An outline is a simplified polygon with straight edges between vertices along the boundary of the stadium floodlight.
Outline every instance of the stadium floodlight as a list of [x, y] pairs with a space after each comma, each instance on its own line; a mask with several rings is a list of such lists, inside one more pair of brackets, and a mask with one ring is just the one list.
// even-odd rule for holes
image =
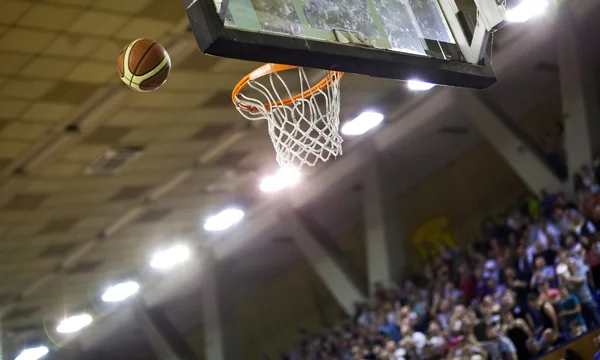
[[93, 319], [91, 315], [84, 313], [82, 314], [76, 315], [63, 319], [59, 324], [56, 329], [57, 333], [66, 334], [77, 332], [84, 328], [92, 323]]
[[261, 182], [259, 187], [261, 191], [270, 193], [279, 191], [291, 186], [297, 184], [300, 179], [300, 175], [299, 171], [293, 168], [289, 167], [285, 167], [280, 169], [274, 174], [264, 177]]
[[102, 301], [107, 302], [119, 302], [124, 300], [136, 294], [139, 290], [140, 286], [137, 282], [133, 281], [125, 281], [109, 287], [106, 289], [102, 296]]
[[45, 346], [41, 346], [37, 347], [34, 347], [25, 349], [14, 359], [17, 360], [37, 360], [43, 357], [49, 353], [49, 349]]
[[384, 115], [380, 113], [371, 111], [365, 111], [352, 120], [347, 122], [343, 125], [341, 130], [344, 135], [353, 136], [361, 135], [374, 128], [380, 124], [384, 120]]
[[506, 11], [506, 20], [510, 22], [519, 23], [525, 22], [529, 20], [546, 12], [547, 8], [549, 4], [548, 0], [522, 0], [519, 4], [512, 8]]
[[431, 89], [436, 85], [434, 84], [425, 82], [418, 80], [415, 79], [407, 81], [407, 86], [409, 90], [414, 91], [426, 91]]
[[180, 244], [179, 245], [175, 245], [169, 248], [155, 253], [152, 257], [150, 262], [150, 266], [155, 269], [163, 271], [167, 271], [188, 260], [190, 256], [190, 251], [188, 247], [184, 245]]
[[204, 224], [204, 229], [208, 231], [221, 231], [226, 229], [242, 220], [244, 216], [244, 212], [242, 210], [235, 208], [227, 208], [216, 214], [207, 218]]

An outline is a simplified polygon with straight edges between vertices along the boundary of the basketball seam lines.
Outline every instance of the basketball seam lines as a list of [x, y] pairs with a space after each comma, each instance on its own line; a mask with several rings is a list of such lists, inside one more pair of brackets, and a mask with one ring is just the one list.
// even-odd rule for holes
[[[143, 80], [138, 84], [137, 84], [143, 91], [142, 85], [147, 82], [155, 78], [159, 75], [161, 74], [161, 72], [167, 69], [167, 64], [164, 64], [157, 73], [148, 78]], [[151, 71], [147, 72], [150, 73], [150, 72]], [[161, 63], [162, 65], [162, 62]], [[159, 65], [160, 67], [160, 64]]]
[[[150, 71], [143, 75], [132, 75], [131, 80], [127, 77], [124, 78], [128, 80], [130, 85], [134, 84], [139, 86], [140, 85], [146, 81], [153, 78], [165, 68], [169, 63], [169, 61], [166, 57], [161, 61], [162, 62]], [[156, 70], [156, 73], [151, 76], [151, 77], [144, 79], [143, 76], [145, 76], [149, 74]], [[133, 81], [137, 78], [143, 78], [138, 82]]]
[[[140, 58], [136, 67], [132, 73], [133, 76], [132, 77], [130, 80], [130, 85], [132, 84], [134, 76], [144, 76], [142, 75], [136, 75], [136, 73], [140, 66], [143, 61], [143, 60], [148, 53], [156, 44], [156, 42], [153, 42], [152, 45], [149, 46]], [[130, 65], [128, 64], [127, 64], [128, 66]], [[133, 51], [133, 46], [132, 49]]]

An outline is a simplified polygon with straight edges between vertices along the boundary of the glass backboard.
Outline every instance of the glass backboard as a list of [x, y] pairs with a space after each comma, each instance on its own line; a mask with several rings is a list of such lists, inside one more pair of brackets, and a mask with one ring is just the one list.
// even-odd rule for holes
[[182, 0], [186, 7], [191, 26], [199, 46], [205, 54], [245, 60], [269, 62], [362, 74], [371, 76], [407, 80], [414, 79], [444, 85], [478, 88], [484, 88], [496, 82], [493, 72], [484, 60], [481, 64], [471, 64], [464, 61], [437, 0]]

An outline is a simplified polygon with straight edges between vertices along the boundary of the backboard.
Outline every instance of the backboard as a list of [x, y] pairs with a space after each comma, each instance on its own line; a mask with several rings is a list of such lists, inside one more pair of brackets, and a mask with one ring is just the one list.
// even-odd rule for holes
[[[328, 70], [333, 70], [385, 78], [407, 80], [415, 79], [436, 84], [483, 89], [494, 83], [496, 79], [490, 66], [484, 58], [474, 63], [467, 62], [455, 38], [457, 26], [447, 19], [438, 0], [182, 0], [186, 8], [193, 32], [201, 51], [210, 55], [245, 60], [293, 65]], [[466, 35], [460, 30], [459, 38], [464, 39]]]

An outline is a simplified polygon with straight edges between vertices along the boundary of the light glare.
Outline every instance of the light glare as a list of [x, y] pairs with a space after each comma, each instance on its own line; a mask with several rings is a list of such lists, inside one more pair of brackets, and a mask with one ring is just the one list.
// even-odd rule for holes
[[548, 0], [522, 0], [518, 5], [511, 9], [506, 11], [506, 18], [509, 22], [520, 23], [525, 22], [529, 20], [534, 17], [538, 16], [544, 13], [549, 5]]
[[160, 270], [169, 270], [182, 263], [188, 260], [190, 255], [190, 252], [187, 246], [183, 245], [175, 245], [175, 246], [157, 253], [152, 257], [150, 264], [153, 268]]
[[300, 179], [300, 175], [299, 171], [293, 168], [286, 167], [278, 170], [275, 174], [268, 176], [264, 177], [260, 184], [260, 190], [264, 192], [276, 192], [288, 187], [292, 186], [298, 183]]
[[49, 349], [45, 346], [39, 346], [41, 347], [29, 348], [24, 350], [14, 359], [17, 360], [36, 360], [41, 358], [49, 353]]
[[230, 208], [223, 210], [217, 214], [207, 218], [204, 224], [204, 229], [208, 231], [221, 231], [226, 229], [242, 220], [244, 216], [244, 212], [242, 210], [234, 208]]
[[122, 301], [137, 293], [139, 290], [140, 286], [137, 282], [133, 281], [129, 281], [121, 283], [112, 286], [107, 289], [102, 296], [102, 300], [105, 302], [117, 302]]
[[365, 133], [378, 125], [382, 122], [384, 118], [383, 114], [375, 112], [367, 111], [362, 113], [354, 119], [346, 123], [342, 127], [342, 133], [349, 136], [354, 136], [361, 135]]
[[425, 82], [418, 80], [410, 80], [408, 81], [407, 82], [407, 86], [410, 90], [415, 91], [426, 91], [431, 89], [436, 85], [434, 84]]
[[79, 315], [75, 315], [65, 319], [60, 322], [56, 329], [57, 332], [65, 334], [77, 332], [92, 323], [93, 319], [89, 314], [81, 314]]

